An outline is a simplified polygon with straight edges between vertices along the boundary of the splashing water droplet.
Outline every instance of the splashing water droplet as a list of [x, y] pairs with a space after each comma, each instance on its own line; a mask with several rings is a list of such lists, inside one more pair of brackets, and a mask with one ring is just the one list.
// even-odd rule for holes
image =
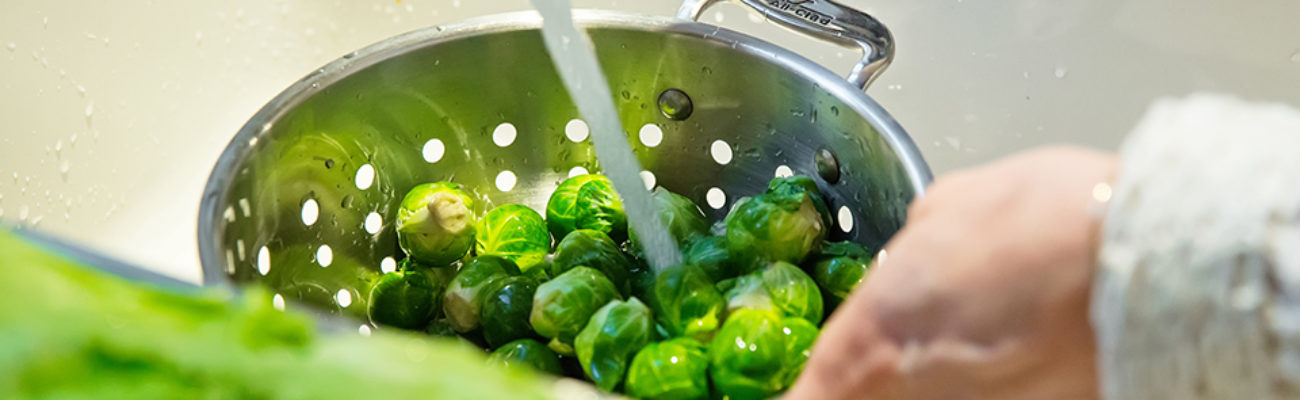
[[1061, 79], [1065, 78], [1068, 74], [1068, 69], [1062, 66], [1059, 66], [1055, 68], [1054, 74], [1056, 78]]

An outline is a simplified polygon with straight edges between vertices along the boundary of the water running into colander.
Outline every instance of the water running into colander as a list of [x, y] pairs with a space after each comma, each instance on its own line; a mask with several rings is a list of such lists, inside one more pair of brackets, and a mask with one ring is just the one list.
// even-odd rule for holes
[[680, 263], [681, 255], [672, 237], [656, 214], [652, 198], [640, 176], [641, 167], [630, 147], [613, 103], [613, 95], [601, 70], [589, 38], [574, 26], [569, 0], [531, 0], [544, 19], [542, 32], [547, 49], [580, 113], [589, 123], [594, 147], [604, 175], [610, 179], [623, 200], [630, 227], [638, 236], [649, 263], [656, 271]]

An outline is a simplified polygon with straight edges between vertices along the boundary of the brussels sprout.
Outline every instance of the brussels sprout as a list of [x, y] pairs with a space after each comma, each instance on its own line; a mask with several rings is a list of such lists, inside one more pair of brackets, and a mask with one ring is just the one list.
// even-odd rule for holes
[[708, 351], [710, 360], [709, 372], [715, 388], [722, 394], [731, 399], [741, 400], [770, 398], [785, 387], [786, 371], [784, 364], [787, 360], [787, 346], [781, 318], [774, 312], [763, 310], [741, 309], [730, 315], [711, 343]]
[[578, 194], [575, 209], [577, 213], [575, 223], [575, 229], [590, 229], [603, 232], [614, 238], [627, 239], [628, 224], [622, 202], [612, 182], [602, 176], [600, 179], [593, 180], [583, 185]]
[[712, 282], [696, 265], [682, 264], [662, 270], [657, 277], [650, 300], [658, 322], [666, 329], [671, 336], [689, 336], [707, 340], [720, 325], [725, 309], [725, 301]]
[[568, 270], [578, 266], [587, 266], [604, 273], [622, 294], [630, 293], [629, 280], [629, 274], [632, 267], [631, 262], [620, 250], [619, 246], [605, 234], [594, 230], [580, 229], [572, 232], [563, 238], [557, 246], [555, 256], [552, 262], [552, 276], [556, 276]]
[[813, 197], [806, 193], [792, 191], [788, 193], [766, 193], [747, 200], [742, 199], [725, 218], [727, 243], [731, 250], [744, 254], [751, 254], [761, 260], [769, 262], [783, 261], [798, 264], [825, 238], [827, 225], [818, 212]]
[[530, 339], [520, 339], [508, 343], [496, 349], [489, 357], [489, 363], [511, 367], [526, 366], [536, 370], [554, 375], [562, 375], [563, 371], [558, 355], [537, 341]]
[[600, 231], [612, 237], [621, 239], [627, 236], [627, 222], [622, 203], [611, 182], [603, 176], [592, 174], [587, 174], [569, 178], [560, 184], [548, 200], [546, 217], [549, 230], [557, 238], [563, 238], [575, 229], [591, 229]]
[[410, 257], [423, 262], [435, 265], [446, 265], [464, 257], [468, 253], [474, 242], [475, 220], [473, 212], [474, 201], [459, 185], [449, 182], [437, 182], [417, 186], [409, 191], [403, 199], [398, 212], [396, 230], [400, 247]]
[[421, 271], [398, 271], [382, 275], [370, 291], [367, 311], [371, 323], [406, 329], [416, 329], [424, 327], [429, 321], [438, 305], [438, 298], [436, 289], [426, 273]]
[[622, 381], [627, 365], [634, 353], [646, 345], [651, 338], [653, 326], [650, 310], [636, 298], [625, 301], [614, 300], [604, 306], [594, 314], [575, 340], [575, 350], [585, 374], [601, 390], [612, 391]]
[[803, 318], [814, 324], [820, 323], [824, 312], [822, 296], [814, 281], [798, 268], [788, 263], [778, 262], [759, 272], [724, 281], [718, 284], [719, 289], [724, 292], [727, 303], [727, 311], [732, 312], [739, 309], [769, 310], [777, 312], [784, 316]]
[[733, 313], [738, 310], [743, 309], [765, 310], [777, 312], [778, 310], [765, 286], [761, 274], [748, 274], [719, 282], [716, 286], [726, 300], [726, 309], [728, 313]]
[[684, 247], [683, 254], [684, 262], [698, 266], [712, 280], [716, 282], [734, 277], [741, 274], [750, 272], [757, 263], [744, 255], [730, 250], [727, 245], [725, 237], [713, 236], [700, 236], [691, 241]]
[[617, 290], [604, 274], [592, 268], [579, 266], [569, 270], [554, 279], [539, 286], [533, 298], [532, 308], [529, 321], [536, 333], [551, 340], [548, 346], [557, 352], [568, 355], [574, 354], [573, 345], [574, 339], [598, 309], [613, 300], [622, 298]]
[[489, 287], [481, 301], [481, 318], [480, 323], [484, 340], [493, 348], [514, 340], [533, 337], [533, 329], [529, 323], [529, 315], [532, 309], [533, 296], [538, 287], [537, 282], [529, 277], [521, 276], [512, 276], [508, 277], [498, 277]]
[[626, 386], [628, 394], [637, 398], [655, 400], [683, 400], [706, 399], [709, 394], [708, 372], [709, 360], [703, 344], [691, 338], [679, 338], [659, 343], [652, 343], [639, 351], [633, 359], [628, 371]]
[[445, 316], [433, 320], [426, 326], [425, 331], [428, 335], [450, 338], [454, 338], [458, 337], [456, 332]]
[[[659, 187], [652, 192], [653, 203], [661, 221], [679, 245], [684, 245], [697, 236], [707, 235], [710, 226], [704, 214], [697, 205], [685, 197]], [[631, 230], [628, 235], [634, 247], [640, 247], [635, 230]]]
[[801, 193], [805, 193], [812, 198], [814, 206], [822, 217], [824, 226], [832, 226], [831, 216], [824, 197], [821, 194], [815, 182], [809, 177], [802, 175], [795, 175], [790, 177], [780, 178], [775, 178], [771, 181], [765, 193], [796, 194]]
[[508, 204], [492, 209], [479, 220], [475, 236], [477, 255], [491, 255], [500, 256], [515, 262], [522, 272], [527, 273], [535, 266], [543, 262], [550, 248], [551, 241], [544, 219], [537, 212], [526, 206], [515, 204]]
[[783, 382], [786, 387], [791, 386], [798, 377], [811, 353], [812, 347], [819, 333], [819, 329], [813, 324], [802, 318], [793, 318], [787, 317], [782, 320], [783, 326], [782, 332], [785, 336], [785, 359], [783, 363]]
[[862, 282], [868, 271], [872, 258], [865, 248], [852, 242], [837, 242], [826, 244], [810, 258], [812, 276], [832, 305], [838, 304], [844, 300], [858, 284]]
[[814, 324], [820, 324], [823, 316], [823, 298], [815, 282], [803, 271], [794, 265], [783, 262], [777, 262], [761, 272], [763, 282], [774, 304], [786, 316], [803, 318]]
[[482, 256], [471, 259], [463, 266], [444, 292], [443, 309], [451, 326], [458, 332], [463, 333], [470, 332], [479, 326], [482, 298], [484, 290], [494, 281], [505, 277], [518, 275], [520, 272], [514, 263], [506, 259], [493, 256]]

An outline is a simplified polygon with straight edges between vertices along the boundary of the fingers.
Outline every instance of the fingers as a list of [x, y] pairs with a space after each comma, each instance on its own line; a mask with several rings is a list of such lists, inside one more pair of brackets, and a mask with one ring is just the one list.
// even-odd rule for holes
[[[825, 325], [815, 345], [810, 359], [799, 379], [783, 398], [791, 400], [815, 400], [864, 399], [874, 398], [885, 389], [884, 385], [895, 381], [891, 375], [898, 350], [880, 333], [869, 302], [858, 299], [848, 301], [836, 311]], [[861, 296], [856, 292], [850, 299]]]

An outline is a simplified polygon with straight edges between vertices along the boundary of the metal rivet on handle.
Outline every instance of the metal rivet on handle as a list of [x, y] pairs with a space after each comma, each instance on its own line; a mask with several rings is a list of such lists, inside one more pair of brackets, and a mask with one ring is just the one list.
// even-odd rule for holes
[[679, 89], [673, 88], [664, 91], [660, 94], [657, 101], [659, 109], [667, 118], [675, 120], [686, 120], [693, 112], [693, 103], [690, 97], [684, 92]]

